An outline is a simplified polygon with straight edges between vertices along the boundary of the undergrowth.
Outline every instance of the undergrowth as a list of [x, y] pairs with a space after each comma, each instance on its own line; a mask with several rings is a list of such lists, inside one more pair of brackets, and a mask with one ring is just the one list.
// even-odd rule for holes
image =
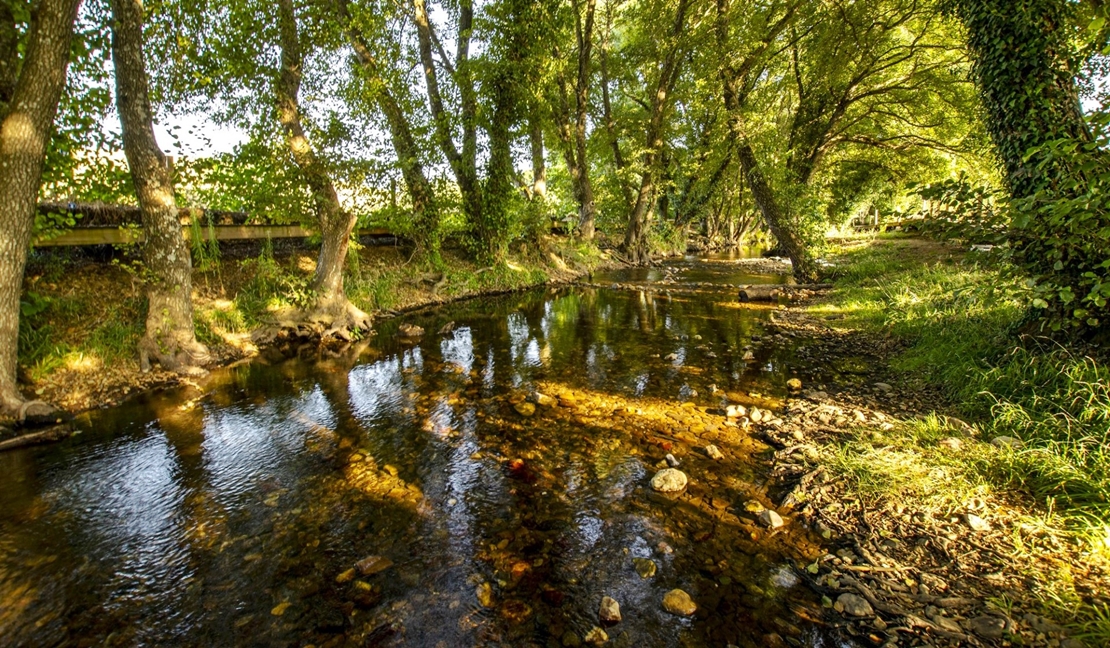
[[[847, 326], [896, 339], [901, 349], [891, 362], [893, 369], [942, 389], [951, 410], [972, 426], [971, 436], [958, 450], [940, 442], [947, 438], [964, 436], [965, 426], [936, 415], [910, 421], [884, 432], [859, 432], [829, 450], [829, 463], [851, 478], [864, 495], [905, 500], [933, 510], [957, 510], [974, 497], [994, 497], [1026, 511], [1022, 525], [1042, 529], [1042, 536], [1073, 544], [1095, 561], [1110, 559], [1110, 372], [1098, 350], [1063, 344], [1021, 333], [1026, 314], [1019, 282], [986, 256], [920, 241], [893, 241], [851, 246], [840, 251], [834, 271], [836, 290], [824, 303], [811, 307], [816, 313], [839, 315]], [[1110, 609], [1082, 602], [1072, 586], [1070, 573], [1043, 578], [1035, 594], [1048, 614], [1068, 620], [1076, 635], [1100, 645], [1110, 645]], [[988, 444], [1001, 436], [1019, 440], [1015, 447]]]

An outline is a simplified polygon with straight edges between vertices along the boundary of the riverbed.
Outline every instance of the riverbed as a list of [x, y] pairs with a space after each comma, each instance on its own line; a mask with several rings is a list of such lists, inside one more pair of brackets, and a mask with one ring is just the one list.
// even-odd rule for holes
[[[205, 384], [153, 393], [79, 418], [79, 434], [59, 445], [0, 454], [0, 637], [11, 646], [305, 646], [562, 646], [606, 637], [613, 646], [837, 645], [820, 627], [821, 603], [800, 582], [798, 569], [822, 556], [818, 537], [783, 511], [784, 527], [771, 529], [753, 512], [774, 505], [767, 488], [767, 448], [725, 412], [730, 403], [775, 416], [799, 367], [789, 344], [761, 344], [775, 307], [738, 304], [732, 285], [783, 281], [779, 276], [749, 274], [731, 258], [686, 259], [659, 267], [597, 274], [588, 285], [551, 288], [464, 302], [380, 323], [372, 336], [341, 352], [307, 347], [212, 373]], [[656, 494], [648, 484], [670, 454], [690, 481], [678, 495]], [[661, 601], [674, 588], [687, 592], [698, 608], [690, 617], [668, 613]], [[620, 603], [621, 621], [603, 625], [598, 606], [606, 595]], [[424, 334], [402, 337], [401, 325], [419, 326]], [[706, 446], [717, 446], [724, 458], [710, 458]]]

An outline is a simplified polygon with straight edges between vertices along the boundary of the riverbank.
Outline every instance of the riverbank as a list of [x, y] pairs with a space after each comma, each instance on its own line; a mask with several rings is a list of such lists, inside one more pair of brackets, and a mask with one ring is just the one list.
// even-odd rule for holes
[[866, 645], [992, 645], [1110, 645], [1110, 579], [1104, 453], [1108, 408], [1106, 368], [1091, 354], [1071, 349], [1037, 347], [1044, 342], [1014, 332], [1022, 313], [1017, 291], [1000, 278], [992, 260], [941, 244], [905, 239], [845, 241], [834, 253], [836, 284], [831, 293], [777, 313], [774, 335], [764, 344], [796, 344], [799, 355], [815, 366], [836, 367], [835, 371], [819, 372], [789, 400], [780, 423], [755, 425], [758, 434], [777, 449], [769, 463], [783, 513], [798, 513], [829, 541], [826, 556], [803, 569], [811, 587], [823, 595], [832, 622]]
[[[179, 383], [190, 379], [158, 369], [141, 373], [135, 348], [143, 332], [144, 300], [140, 265], [110, 251], [93, 254], [47, 251], [34, 255], [27, 269], [20, 336], [20, 380], [27, 398], [42, 400], [71, 413], [109, 406], [138, 392]], [[412, 261], [402, 248], [394, 246], [362, 246], [350, 260], [345, 286], [350, 300], [378, 321], [411, 310], [467, 298], [571, 281], [615, 262], [597, 247], [553, 236], [538, 246], [541, 251], [509, 256], [500, 266], [480, 267], [454, 251], [444, 251], [442, 268], [435, 268]], [[309, 299], [308, 284], [316, 263], [315, 251], [301, 246], [228, 246], [220, 255], [200, 257], [195, 264], [193, 283], [197, 335], [212, 351], [212, 369], [253, 357], [270, 338], [282, 312], [303, 305]]]

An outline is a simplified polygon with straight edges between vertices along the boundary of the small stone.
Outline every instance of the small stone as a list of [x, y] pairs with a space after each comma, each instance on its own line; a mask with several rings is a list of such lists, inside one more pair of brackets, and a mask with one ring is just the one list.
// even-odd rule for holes
[[521, 415], [526, 417], [530, 417], [534, 415], [536, 410], [535, 404], [525, 401], [523, 401], [514, 405], [514, 409]]
[[650, 482], [651, 487], [656, 491], [666, 493], [683, 491], [688, 483], [687, 476], [683, 472], [673, 468], [668, 468], [657, 472]]
[[799, 392], [802, 388], [802, 381], [797, 378], [792, 378], [787, 381], [787, 388], [792, 392]]
[[834, 609], [849, 616], [862, 617], [868, 617], [873, 616], [874, 612], [869, 602], [865, 599], [855, 594], [845, 593], [839, 596], [834, 605]]
[[1001, 449], [1019, 450], [1023, 447], [1023, 443], [1021, 440], [1014, 437], [1006, 436], [999, 436], [991, 440], [991, 445]]
[[614, 599], [608, 596], [604, 596], [600, 602], [599, 617], [603, 623], [612, 624], [618, 623], [622, 620], [619, 603]]
[[950, 449], [956, 451], [960, 451], [963, 447], [963, 443], [960, 439], [953, 437], [949, 437], [939, 442], [939, 445]]
[[606, 632], [602, 628], [594, 626], [585, 636], [585, 643], [592, 645], [602, 645], [608, 642], [609, 638]]
[[757, 408], [753, 407], [749, 413], [749, 417], [753, 423], [757, 423], [761, 422], [765, 417], [765, 412]]
[[397, 328], [402, 337], [411, 338], [416, 338], [424, 335], [424, 330], [422, 327], [408, 323], [403, 323]]
[[970, 527], [973, 532], [985, 532], [990, 530], [991, 528], [990, 524], [982, 518], [974, 514], [969, 513], [964, 516], [969, 529]]
[[720, 460], [724, 458], [722, 451], [715, 445], [711, 444], [705, 447], [705, 452], [708, 457], [715, 460]]
[[891, 392], [894, 388], [892, 386], [886, 383], [882, 382], [878, 382], [874, 384], [875, 389], [882, 392], [887, 393]]
[[738, 418], [747, 415], [747, 409], [742, 405], [728, 405], [726, 408], [726, 418]]
[[665, 455], [665, 460], [668, 466], [672, 468], [677, 468], [680, 464], [679, 460], [672, 454], [669, 453]]
[[387, 569], [393, 565], [392, 561], [387, 558], [380, 556], [370, 556], [358, 562], [355, 566], [362, 575], [369, 576], [378, 573]]
[[783, 519], [776, 511], [769, 509], [764, 509], [759, 515], [760, 522], [772, 529], [777, 529], [782, 527], [785, 523]]
[[753, 352], [751, 351], [747, 351], [743, 354], [742, 359], [744, 361], [751, 361], [755, 360], [755, 357]]
[[538, 392], [536, 392], [535, 396], [536, 404], [547, 407], [551, 407], [556, 405], [557, 401], [554, 397]]
[[756, 500], [749, 500], [744, 503], [744, 509], [746, 512], [758, 515], [762, 513], [765, 509], [765, 506], [760, 502]]
[[291, 605], [291, 603], [287, 601], [280, 603], [271, 610], [271, 614], [274, 616], [282, 616], [285, 612]]
[[645, 579], [653, 577], [656, 573], [657, 569], [656, 563], [650, 559], [637, 557], [632, 559], [635, 571], [643, 578]]
[[680, 589], [673, 589], [665, 594], [663, 600], [663, 607], [669, 613], [681, 616], [691, 616], [696, 612], [697, 606], [691, 598], [688, 593]]
[[969, 620], [968, 625], [969, 629], [976, 634], [986, 639], [999, 639], [1004, 636], [1007, 625], [1005, 619], [990, 615], [984, 615]]
[[355, 578], [356, 572], [355, 568], [351, 568], [337, 575], [335, 579], [336, 583], [343, 584], [349, 582]]
[[491, 584], [487, 582], [483, 582], [476, 587], [475, 594], [480, 604], [484, 607], [492, 607], [493, 603], [493, 593]]

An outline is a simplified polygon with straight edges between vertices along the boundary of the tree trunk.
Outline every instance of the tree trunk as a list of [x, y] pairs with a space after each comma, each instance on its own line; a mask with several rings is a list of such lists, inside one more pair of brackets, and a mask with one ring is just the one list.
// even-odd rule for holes
[[529, 120], [529, 129], [533, 178], [531, 193], [532, 199], [542, 202], [546, 200], [547, 191], [546, 186], [546, 171], [542, 123], [537, 112], [538, 108], [533, 106]]
[[[389, 88], [378, 63], [357, 27], [352, 23], [348, 0], [335, 0], [341, 24], [350, 41], [360, 65], [379, 83], [375, 100], [385, 118], [394, 150], [413, 206], [414, 216], [413, 236], [419, 248], [435, 262], [439, 261], [440, 227], [440, 215], [433, 187], [428, 180], [421, 162], [420, 152], [405, 113]], [[467, 149], [464, 145], [464, 158]]]
[[294, 161], [302, 172], [313, 196], [322, 239], [321, 248], [312, 284], [316, 297], [316, 304], [311, 317], [323, 320], [331, 326], [324, 334], [338, 333], [343, 337], [349, 329], [369, 329], [369, 316], [349, 302], [345, 294], [343, 275], [351, 234], [356, 223], [356, 217], [342, 208], [333, 183], [324, 165], [314, 152], [302, 125], [299, 97], [303, 60], [293, 0], [278, 0], [278, 15], [280, 32], [281, 68], [276, 87], [277, 113]]
[[26, 44], [26, 55], [9, 104], [0, 124], [0, 410], [10, 414], [27, 413], [27, 408], [17, 386], [18, 332], [23, 276], [40, 186], [45, 154], [58, 104], [64, 87], [73, 31], [79, 0], [42, 0], [34, 4]]
[[143, 51], [143, 8], [140, 0], [113, 0], [112, 50], [115, 68], [117, 105], [123, 129], [124, 148], [135, 190], [139, 201], [146, 240], [143, 246], [144, 266], [151, 276], [147, 284], [148, 309], [145, 334], [139, 344], [141, 369], [148, 372], [151, 356], [168, 371], [197, 372], [210, 358], [207, 348], [196, 340], [193, 320], [191, 259], [178, 219], [173, 187], [166, 159], [155, 139]]
[[754, 152], [743, 134], [734, 129], [738, 140], [737, 155], [755, 201], [760, 210], [769, 229], [786, 252], [792, 263], [795, 281], [802, 283], [816, 282], [817, 272], [807, 252], [804, 242], [799, 239], [793, 229], [789, 224], [775, 197], [774, 192], [759, 168]]
[[670, 96], [680, 71], [682, 54], [681, 36], [684, 31], [689, 0], [679, 0], [669, 38], [671, 47], [664, 59], [652, 97], [650, 117], [645, 140], [645, 148], [642, 158], [641, 184], [630, 216], [621, 250], [632, 263], [645, 263], [651, 259], [646, 236], [650, 211], [656, 190], [654, 177], [657, 171], [658, 159], [662, 150], [666, 111], [670, 103]]
[[576, 193], [579, 198], [579, 233], [584, 240], [593, 240], [595, 233], [596, 207], [592, 186], [589, 175], [589, 161], [587, 157], [587, 143], [588, 97], [595, 16], [596, 0], [587, 0], [584, 25], [576, 1], [574, 3], [576, 22], [577, 50], [577, 77], [575, 89], [575, 99], [576, 117], [574, 138], [577, 161], [577, 174], [572, 178], [578, 186]]
[[12, 6], [10, 2], [1, 2], [0, 7], [0, 115], [4, 115], [11, 100], [18, 80], [21, 60], [19, 56], [20, 36]]

